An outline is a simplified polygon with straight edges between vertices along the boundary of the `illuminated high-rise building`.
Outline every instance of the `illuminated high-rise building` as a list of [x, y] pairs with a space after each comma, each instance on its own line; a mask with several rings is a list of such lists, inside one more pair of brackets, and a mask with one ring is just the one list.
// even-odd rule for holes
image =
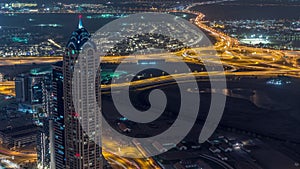
[[[98, 96], [98, 83], [95, 83], [95, 75], [94, 71], [99, 65], [98, 58], [94, 57], [95, 51], [95, 47], [89, 40], [91, 36], [89, 32], [83, 27], [82, 21], [80, 15], [78, 28], [73, 32], [67, 45], [66, 53], [63, 59], [64, 91], [63, 89], [64, 99], [65, 146], [66, 168], [69, 169], [97, 169], [102, 168], [102, 156], [101, 149], [99, 145], [100, 139], [100, 120], [98, 110], [98, 104], [96, 99]], [[74, 86], [76, 94], [75, 95], [73, 90]]]
[[25, 103], [31, 105], [41, 105], [43, 102], [43, 86], [42, 86], [45, 79], [46, 74], [22, 74], [18, 76], [15, 81], [16, 91], [16, 100], [20, 103]]
[[52, 67], [52, 89], [52, 113], [51, 115], [52, 117], [49, 123], [50, 129], [50, 140], [51, 138], [50, 144], [51, 150], [50, 148], [51, 156], [51, 169], [65, 169], [65, 132], [64, 111], [63, 89], [63, 83], [64, 79], [63, 74], [63, 61], [55, 63]]
[[[37, 135], [37, 156], [38, 168], [46, 169], [50, 169], [51, 156], [50, 145], [50, 129], [53, 128], [50, 124], [52, 111], [52, 74], [43, 74], [43, 80], [41, 85], [42, 89], [42, 104], [43, 102], [42, 108], [37, 113], [38, 120], [36, 123], [39, 127], [39, 129]], [[36, 85], [34, 88], [36, 92], [33, 93], [40, 93], [36, 91], [38, 91], [39, 85]]]

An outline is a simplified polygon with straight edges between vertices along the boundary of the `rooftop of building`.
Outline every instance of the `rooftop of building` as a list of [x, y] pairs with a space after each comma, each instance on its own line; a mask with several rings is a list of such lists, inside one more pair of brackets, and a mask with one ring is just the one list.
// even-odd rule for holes
[[82, 15], [79, 15], [79, 21], [77, 29], [74, 31], [73, 32], [70, 38], [69, 39], [69, 43], [68, 41], [67, 47], [72, 49], [75, 50], [81, 50], [81, 47], [89, 40], [91, 36], [89, 32], [84, 28], [82, 20]]

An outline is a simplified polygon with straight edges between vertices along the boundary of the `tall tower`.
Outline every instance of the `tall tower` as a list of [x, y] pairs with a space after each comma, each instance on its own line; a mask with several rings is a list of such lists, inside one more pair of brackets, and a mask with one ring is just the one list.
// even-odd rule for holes
[[65, 169], [65, 131], [64, 110], [63, 89], [63, 83], [64, 79], [63, 74], [63, 62], [61, 61], [52, 65], [52, 87], [53, 95], [52, 106], [53, 104], [52, 111], [52, 117], [50, 121], [49, 120], [50, 132], [50, 144], [51, 150], [50, 148], [51, 156], [51, 169]]
[[95, 51], [95, 45], [88, 41], [90, 38], [89, 32], [83, 27], [81, 14], [80, 16], [78, 28], [73, 32], [67, 45], [66, 53], [63, 59], [64, 91], [63, 89], [64, 101], [65, 144], [66, 168], [69, 169], [97, 169], [102, 168], [102, 156], [101, 149], [99, 145], [100, 141], [100, 120], [98, 110], [98, 106], [96, 98], [98, 98], [99, 85], [96, 80], [96, 74], [94, 71], [99, 65], [98, 58], [94, 57]]
[[[36, 124], [40, 127], [37, 133], [37, 150], [38, 168], [46, 169], [50, 169], [51, 163], [51, 148], [50, 144], [51, 140], [50, 133], [50, 129], [54, 128], [50, 125], [52, 110], [52, 74], [43, 74], [43, 79], [41, 84], [42, 92], [42, 111], [37, 111], [38, 119], [39, 122]], [[39, 90], [40, 85], [36, 84], [33, 88], [33, 94], [38, 94], [33, 98], [38, 98], [37, 100], [39, 100]]]

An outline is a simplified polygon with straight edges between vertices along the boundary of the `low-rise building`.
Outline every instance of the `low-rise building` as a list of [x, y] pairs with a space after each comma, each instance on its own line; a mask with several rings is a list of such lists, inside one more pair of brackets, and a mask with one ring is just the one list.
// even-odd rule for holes
[[221, 151], [221, 150], [214, 146], [212, 146], [208, 149], [213, 153], [220, 153]]
[[36, 144], [37, 133], [38, 129], [36, 125], [32, 124], [33, 125], [29, 125], [17, 127], [15, 128], [9, 127], [0, 131], [0, 142], [2, 142], [2, 144], [10, 148], [14, 147], [19, 148], [25, 146], [29, 144]]
[[127, 125], [123, 123], [118, 123], [118, 125], [119, 129], [123, 132], [131, 132], [131, 129], [127, 127]]
[[228, 160], [228, 156], [227, 158], [224, 154], [219, 153], [221, 154], [217, 154], [218, 158], [222, 160], [223, 161], [227, 161]]
[[161, 153], [162, 153], [169, 151], [165, 148], [164, 148], [162, 144], [156, 141], [153, 143], [152, 142], [153, 147]]
[[172, 166], [176, 169], [186, 169], [183, 165], [178, 162], [176, 163]]
[[181, 151], [187, 150], [188, 148], [184, 145], [182, 143], [178, 143], [176, 146], [177, 149]]
[[231, 152], [232, 150], [232, 148], [227, 145], [228, 144], [222, 143], [223, 144], [219, 145], [219, 149], [220, 149], [225, 152]]

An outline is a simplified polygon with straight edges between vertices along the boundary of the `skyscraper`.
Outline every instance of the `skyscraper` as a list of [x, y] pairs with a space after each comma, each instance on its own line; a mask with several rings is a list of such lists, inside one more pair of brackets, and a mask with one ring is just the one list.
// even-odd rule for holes
[[[83, 27], [82, 21], [80, 15], [78, 28], [73, 32], [67, 45], [66, 53], [63, 59], [63, 64], [64, 88], [63, 92], [64, 96], [65, 137], [66, 169], [97, 169], [102, 168], [102, 158], [101, 149], [98, 144], [100, 141], [100, 121], [96, 97], [98, 97], [98, 83], [95, 83], [95, 75], [94, 71], [99, 65], [98, 58], [94, 57], [95, 51], [95, 47], [89, 40], [91, 36], [89, 32]], [[75, 91], [72, 91], [75, 86]]]
[[41, 105], [43, 102], [43, 83], [45, 79], [45, 75], [32, 75], [28, 76], [28, 97], [27, 99], [29, 104], [33, 105], [37, 104]]
[[56, 169], [65, 169], [65, 132], [64, 111], [63, 89], [63, 83], [64, 79], [63, 74], [63, 63], [62, 61], [57, 63], [53, 65], [52, 66], [53, 71], [52, 76], [52, 86], [53, 96], [52, 105], [53, 103], [52, 112], [52, 118], [49, 123], [50, 127], [50, 134], [51, 142], [50, 140], [51, 146], [51, 168]]
[[28, 94], [27, 88], [28, 82], [28, 80], [24, 74], [20, 74], [22, 75], [17, 76], [15, 81], [16, 95], [16, 100], [19, 102], [25, 102]]
[[50, 147], [49, 124], [49, 117], [45, 116], [46, 117], [39, 117], [40, 125], [38, 129], [37, 136], [37, 151], [38, 167], [44, 169], [50, 169], [51, 155], [50, 151]]
[[45, 79], [48, 74], [22, 74], [18, 76], [17, 77], [15, 81], [16, 93], [16, 100], [20, 103], [25, 103], [31, 105], [41, 105], [43, 102], [43, 83], [47, 80]]
[[[42, 100], [43, 104], [42, 109], [40, 109], [37, 114], [38, 120], [37, 126], [38, 124], [39, 128], [37, 135], [37, 147], [38, 167], [41, 168], [46, 169], [50, 169], [51, 156], [50, 145], [50, 128], [54, 127], [50, 126], [52, 110], [52, 75], [50, 74], [46, 74], [43, 76], [42, 85], [41, 83], [42, 91]], [[33, 89], [38, 96], [39, 94], [39, 89], [40, 85], [35, 85]], [[35, 97], [33, 98], [37, 98], [39, 97]]]

